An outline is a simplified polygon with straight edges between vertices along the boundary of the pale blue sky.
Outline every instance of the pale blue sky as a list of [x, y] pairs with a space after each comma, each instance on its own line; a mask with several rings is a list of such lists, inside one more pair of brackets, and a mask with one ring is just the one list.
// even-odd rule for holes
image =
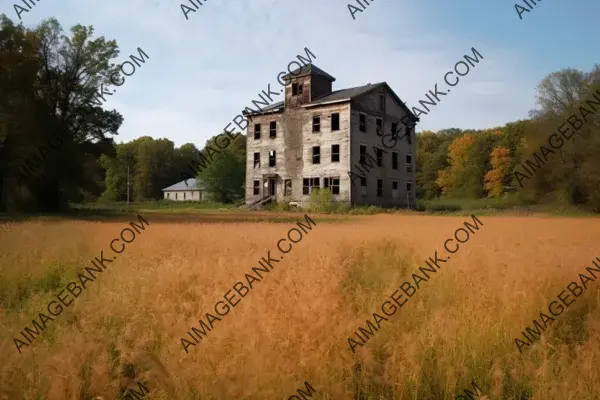
[[[218, 133], [269, 84], [278, 91], [277, 74], [307, 46], [317, 56], [313, 63], [335, 77], [334, 90], [385, 80], [407, 105], [415, 106], [436, 83], [442, 83], [444, 74], [474, 46], [485, 58], [427, 115], [422, 115], [419, 129], [468, 128], [486, 128], [527, 117], [529, 110], [535, 107], [535, 89], [540, 80], [550, 72], [567, 67], [589, 70], [598, 61], [600, 29], [597, 18], [600, 13], [600, 3], [596, 0], [557, 1], [543, 0], [520, 20], [510, 1], [452, 0], [375, 0], [352, 20], [345, 0], [209, 0], [186, 20], [180, 8], [181, 0], [42, 0], [30, 12], [22, 14], [23, 23], [30, 27], [51, 16], [57, 17], [67, 31], [75, 22], [94, 26], [97, 35], [116, 40], [121, 50], [120, 61], [141, 46], [150, 58], [104, 105], [119, 110], [125, 118], [116, 142], [128, 141], [143, 135], [173, 140], [177, 146], [190, 141], [201, 148], [209, 137]], [[1, 0], [0, 11], [18, 21], [11, 1]]]

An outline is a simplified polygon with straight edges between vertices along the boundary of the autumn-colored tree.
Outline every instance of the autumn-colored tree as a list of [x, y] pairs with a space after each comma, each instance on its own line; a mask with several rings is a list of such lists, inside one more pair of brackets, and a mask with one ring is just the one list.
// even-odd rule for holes
[[492, 169], [489, 156], [494, 148], [498, 146], [503, 136], [502, 130], [496, 128], [481, 131], [474, 134], [475, 141], [469, 150], [467, 166], [464, 173], [460, 177], [459, 185], [461, 197], [478, 198], [485, 196], [484, 181], [486, 172]]
[[509, 174], [512, 161], [510, 155], [510, 151], [507, 147], [498, 146], [493, 149], [490, 155], [490, 161], [492, 165], [492, 169], [486, 173], [484, 178], [485, 184], [485, 189], [488, 193], [488, 197], [501, 197], [504, 193], [504, 185]]
[[436, 183], [441, 189], [443, 194], [448, 195], [454, 195], [457, 191], [457, 184], [459, 176], [463, 174], [468, 167], [469, 159], [469, 152], [475, 141], [474, 135], [465, 135], [456, 138], [448, 148], [448, 154], [450, 166], [438, 172], [438, 178], [436, 179]]

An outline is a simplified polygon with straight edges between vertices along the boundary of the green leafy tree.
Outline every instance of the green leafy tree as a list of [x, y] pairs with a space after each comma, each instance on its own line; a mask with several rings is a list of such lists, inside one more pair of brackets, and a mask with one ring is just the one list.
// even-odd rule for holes
[[417, 195], [426, 199], [430, 199], [441, 195], [441, 189], [435, 182], [439, 170], [444, 169], [447, 165], [446, 155], [447, 149], [447, 145], [444, 149], [438, 150], [442, 147], [443, 137], [431, 131], [423, 131], [416, 135], [417, 144], [416, 161], [416, 173]]
[[[56, 19], [45, 20], [37, 28], [29, 30], [20, 25], [16, 26], [4, 14], [0, 19], [0, 108], [3, 150], [0, 174], [5, 178], [5, 192], [2, 198], [2, 207], [47, 211], [65, 207], [68, 201], [80, 197], [82, 192], [99, 193], [100, 188], [96, 186], [99, 171], [93, 162], [102, 154], [112, 152], [112, 138], [105, 135], [116, 135], [123, 119], [117, 111], [104, 111], [100, 106], [91, 106], [89, 99], [103, 83], [106, 91], [111, 84], [108, 78], [118, 67], [109, 61], [118, 56], [116, 41], [107, 41], [102, 37], [92, 40], [93, 28], [77, 25], [72, 28], [70, 36], [66, 36]], [[54, 147], [49, 146], [49, 138], [53, 138]]]
[[[600, 167], [600, 159], [597, 155], [600, 150], [600, 111], [592, 112], [597, 106], [591, 106], [585, 102], [589, 100], [598, 102], [600, 98], [600, 67], [597, 66], [589, 73], [573, 69], [564, 69], [549, 75], [539, 84], [537, 98], [539, 108], [531, 112], [533, 119], [527, 130], [524, 142], [528, 146], [521, 154], [522, 158], [521, 162], [534, 161], [535, 153], [540, 154], [541, 144], [554, 152], [544, 159], [542, 165], [521, 182], [524, 186], [523, 191], [529, 193], [540, 201], [562, 202], [587, 206], [595, 210], [600, 210], [600, 180], [598, 174]], [[548, 137], [557, 131], [559, 127], [570, 129], [567, 135], [573, 137], [564, 140], [559, 149], [552, 148], [548, 143]], [[514, 170], [523, 173], [523, 168], [516, 166]], [[585, 116], [581, 116], [584, 109], [589, 113]], [[576, 124], [577, 128], [566, 121], [570, 120]]]
[[157, 200], [163, 197], [162, 189], [181, 180], [180, 173], [196, 155], [197, 151], [194, 145], [186, 144], [178, 149], [174, 147], [174, 143], [167, 139], [155, 139], [145, 136], [132, 141], [116, 145], [114, 157], [104, 155], [100, 157], [100, 165], [105, 171], [105, 190], [101, 197], [102, 201], [126, 201], [127, 185], [127, 165], [129, 165], [130, 173], [130, 196], [133, 201]]
[[[214, 144], [214, 138], [212, 138], [206, 143], [220, 152], [213, 155], [210, 163], [198, 173], [197, 179], [202, 182], [207, 191], [211, 193], [213, 200], [225, 203], [230, 203], [236, 200], [244, 197], [245, 171], [245, 151], [242, 152], [242, 146], [232, 144], [222, 149], [218, 149]], [[241, 136], [237, 140], [246, 138]]]

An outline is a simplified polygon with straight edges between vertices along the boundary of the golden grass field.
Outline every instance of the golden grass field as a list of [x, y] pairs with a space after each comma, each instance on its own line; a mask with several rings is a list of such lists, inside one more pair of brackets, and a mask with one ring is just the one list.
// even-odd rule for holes
[[[101, 275], [19, 355], [13, 340], [66, 284], [73, 272], [108, 248], [109, 243], [135, 216], [123, 221], [33, 221], [11, 224], [0, 232], [0, 399], [65, 400], [117, 399], [121, 390], [143, 380], [151, 390], [146, 399], [289, 399], [307, 380], [316, 391], [312, 399], [453, 399], [477, 381], [488, 399], [600, 399], [600, 323], [598, 282], [594, 282], [550, 327], [534, 345], [519, 353], [514, 342], [555, 296], [600, 254], [600, 219], [491, 216], [478, 217], [484, 225], [434, 276], [353, 356], [346, 340], [375, 312], [380, 312], [381, 303], [454, 233], [469, 217], [422, 216], [407, 214], [352, 217], [336, 223], [317, 214], [309, 214], [317, 224], [263, 280], [195, 347], [184, 353], [180, 340], [249, 269], [289, 231], [293, 222], [168, 222], [143, 215], [150, 224]], [[291, 214], [303, 221], [303, 214]]]

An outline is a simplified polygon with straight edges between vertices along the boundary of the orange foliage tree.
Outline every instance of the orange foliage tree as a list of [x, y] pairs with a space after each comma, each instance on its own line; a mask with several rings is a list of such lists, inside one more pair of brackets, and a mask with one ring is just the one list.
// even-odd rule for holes
[[488, 197], [501, 197], [504, 193], [504, 184], [510, 171], [512, 161], [510, 155], [510, 151], [507, 147], [499, 146], [493, 149], [490, 155], [490, 161], [492, 165], [492, 169], [486, 173], [484, 179], [485, 183], [484, 187], [488, 192]]
[[469, 134], [457, 137], [448, 148], [448, 153], [450, 166], [438, 172], [438, 178], [436, 179], [436, 183], [441, 189], [443, 194], [450, 195], [457, 189], [456, 184], [460, 181], [459, 177], [467, 171], [469, 164], [469, 160], [470, 150], [475, 141], [474, 136]]

